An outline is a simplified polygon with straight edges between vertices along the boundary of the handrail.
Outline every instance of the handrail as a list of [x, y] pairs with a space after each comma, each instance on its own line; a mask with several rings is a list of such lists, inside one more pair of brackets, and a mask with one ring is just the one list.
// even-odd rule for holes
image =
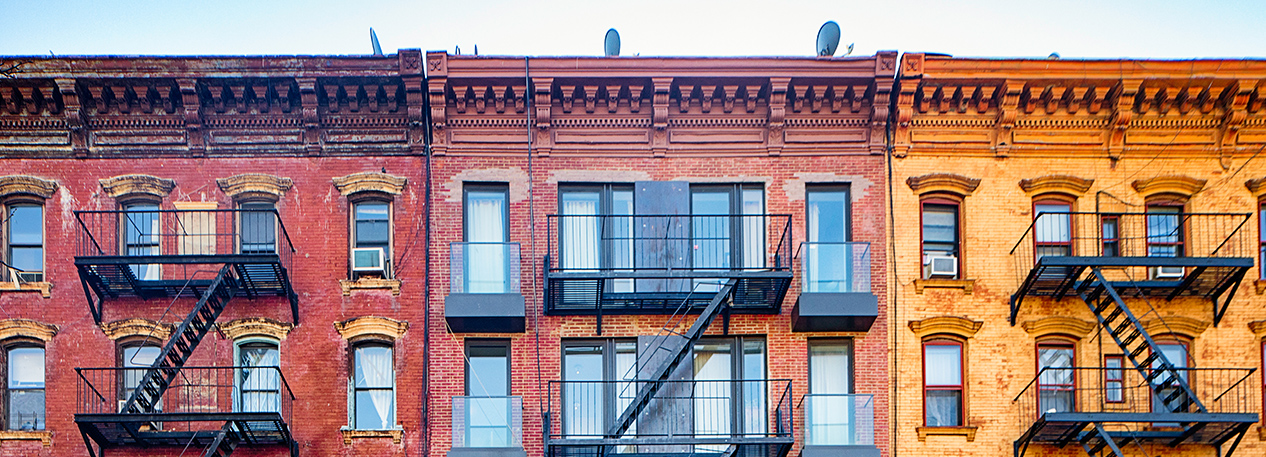
[[85, 378], [82, 371], [85, 368], [80, 368], [76, 367], [75, 370], [80, 379], [89, 387], [93, 390], [92, 391], [99, 397], [102, 402], [108, 401], [96, 388], [90, 381]]
[[[1207, 216], [1241, 216], [1244, 218], [1236, 229], [1227, 234], [1226, 238], [1223, 240], [1223, 244], [1230, 240], [1247, 221], [1252, 217], [1252, 213], [1214, 213], [1194, 212], [1172, 213], [1126, 212], [1087, 212], [1072, 211], [1068, 212], [1044, 212], [1039, 215], [1066, 215], [1070, 216], [1087, 215], [1112, 216], [1158, 216], [1167, 215], [1182, 216], [1188, 220], [1194, 216], [1204, 217]], [[1027, 238], [1029, 233], [1033, 231], [1040, 218], [1035, 216], [1009, 252], [1010, 255], [1014, 255], [1016, 251], [1024, 242]], [[1186, 225], [1186, 220], [1178, 224], [1179, 227]], [[1223, 245], [1219, 245], [1215, 252]]]
[[[1253, 367], [1229, 367], [1225, 368], [1211, 367], [1191, 367], [1187, 368], [1174, 367], [1170, 369], [1180, 372], [1214, 372], [1243, 371], [1244, 375], [1217, 395], [1213, 401], [1216, 401], [1250, 377], [1258, 369]], [[1074, 371], [1078, 370], [1095, 371], [1113, 371], [1132, 372], [1136, 370], [1127, 366], [1117, 367], [1043, 367], [1020, 392], [1012, 401], [1017, 403], [1033, 385], [1038, 382], [1046, 371]], [[1136, 384], [1130, 387], [1142, 387], [1149, 384], [1145, 382]], [[1124, 384], [1124, 375], [1121, 380]]]
[[[296, 398], [288, 383], [280, 366], [244, 366], [234, 365], [232, 366], [184, 366], [176, 367], [177, 371], [194, 370], [229, 370], [258, 369], [269, 369], [276, 371], [283, 387], [292, 400]], [[92, 388], [91, 382], [83, 378], [82, 371], [142, 371], [152, 369], [149, 367], [76, 367], [75, 370], [86, 383]], [[104, 401], [105, 397], [101, 396], [98, 391], [98, 395]]]

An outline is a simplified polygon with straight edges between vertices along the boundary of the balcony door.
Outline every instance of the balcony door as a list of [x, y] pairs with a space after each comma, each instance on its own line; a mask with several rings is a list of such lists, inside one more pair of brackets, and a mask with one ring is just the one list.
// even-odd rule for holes
[[[160, 237], [160, 214], [158, 205], [146, 203], [128, 205], [124, 207], [125, 214], [123, 218], [126, 256], [155, 256], [161, 254]], [[157, 280], [162, 278], [159, 264], [134, 264], [129, 266], [134, 274], [139, 280]]]
[[824, 341], [811, 341], [809, 349], [809, 395], [806, 399], [806, 445], [840, 445], [871, 444], [858, 439], [866, 434], [867, 430], [858, 430], [863, 424], [857, 412], [866, 411], [873, 415], [873, 409], [866, 407], [870, 397], [856, 397], [852, 395], [852, 343], [847, 340], [828, 340]]
[[[629, 272], [634, 268], [633, 256], [638, 239], [634, 235], [634, 199], [632, 186], [615, 184], [563, 186], [560, 190], [560, 207], [562, 216], [559, 222], [560, 239], [559, 264], [561, 268], [573, 271], [596, 271], [600, 269]], [[635, 287], [633, 279], [609, 279], [604, 285], [604, 291], [615, 293], [634, 292]]]
[[508, 186], [491, 184], [487, 185], [474, 185], [468, 184], [464, 186], [465, 198], [465, 224], [464, 234], [466, 250], [464, 258], [464, 290], [468, 293], [505, 293], [510, 291], [510, 279], [508, 257]]
[[[807, 256], [804, 274], [806, 278], [806, 292], [852, 292], [856, 289], [851, 282], [853, 265], [861, 260], [857, 257], [863, 252], [854, 252], [850, 243], [849, 222], [849, 195], [847, 186], [816, 186], [806, 190], [806, 209], [807, 241], [803, 255]], [[869, 266], [857, 265], [864, 268]]]
[[[738, 269], [761, 269], [765, 267], [765, 247], [764, 194], [760, 185], [745, 185], [703, 186], [691, 186], [691, 257], [693, 270], [702, 271], [726, 271]], [[719, 290], [722, 279], [695, 279], [694, 291], [706, 292]]]
[[[707, 438], [741, 436], [764, 437], [768, 431], [767, 422], [767, 392], [769, 388], [765, 379], [765, 345], [763, 340], [744, 338], [706, 339], [693, 345], [693, 429], [695, 438]], [[697, 445], [694, 452], [724, 452], [726, 445]]]
[[510, 370], [509, 347], [507, 342], [495, 341], [469, 341], [467, 345], [465, 422], [463, 435], [465, 447], [511, 447], [513, 436], [511, 426]]
[[[564, 405], [562, 421], [563, 434], [565, 438], [601, 438], [636, 395], [639, 386], [631, 380], [636, 378], [637, 346], [636, 341], [612, 340], [565, 342], [563, 352], [563, 401]], [[629, 437], [637, 434], [636, 423], [626, 433]]]

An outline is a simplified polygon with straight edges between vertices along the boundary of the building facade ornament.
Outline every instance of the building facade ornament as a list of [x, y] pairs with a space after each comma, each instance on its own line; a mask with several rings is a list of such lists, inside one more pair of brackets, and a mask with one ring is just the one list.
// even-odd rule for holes
[[361, 192], [379, 192], [399, 196], [407, 182], [407, 178], [378, 172], [362, 172], [332, 179], [334, 184], [341, 194], [345, 196]]
[[234, 200], [240, 200], [258, 198], [272, 201], [276, 201], [283, 197], [285, 192], [293, 186], [293, 181], [289, 178], [260, 173], [246, 173], [225, 178], [221, 178], [216, 180], [220, 190]]
[[969, 196], [979, 185], [981, 180], [960, 175], [945, 173], [935, 173], [907, 178], [906, 184], [918, 195], [934, 192], [948, 192], [963, 196]]
[[1205, 180], [1179, 175], [1166, 175], [1147, 179], [1136, 180], [1132, 183], [1132, 187], [1145, 198], [1155, 195], [1162, 194], [1175, 194], [1190, 197], [1203, 188], [1206, 182]]
[[122, 175], [100, 180], [100, 185], [111, 198], [118, 198], [130, 195], [147, 195], [164, 198], [173, 190], [176, 184], [174, 180], [161, 178], [143, 174], [134, 174], [130, 175]]
[[919, 320], [913, 320], [908, 323], [909, 327], [920, 339], [935, 334], [949, 334], [969, 338], [975, 335], [983, 325], [983, 321], [975, 321], [964, 317], [954, 316], [937, 316]]
[[1256, 197], [1260, 197], [1264, 194], [1266, 194], [1266, 176], [1261, 178], [1251, 179], [1245, 182], [1246, 188]]
[[1086, 337], [1097, 325], [1093, 322], [1072, 317], [1058, 315], [1022, 322], [1021, 327], [1028, 333], [1036, 338], [1052, 335], [1067, 335], [1080, 339]]
[[26, 175], [10, 175], [6, 176], [0, 176], [0, 198], [18, 194], [22, 194], [33, 195], [43, 199], [47, 199], [53, 196], [58, 188], [57, 182]]
[[1249, 329], [1256, 335], [1260, 337], [1266, 336], [1266, 320], [1261, 320], [1257, 321], [1253, 321], [1248, 324]]
[[407, 330], [409, 326], [407, 322], [376, 316], [365, 316], [341, 322], [333, 323], [336, 329], [344, 339], [349, 340], [364, 336], [379, 336], [394, 340], [401, 338]]
[[0, 340], [4, 340], [16, 337], [25, 337], [37, 339], [41, 341], [48, 342], [57, 334], [59, 327], [55, 325], [42, 323], [34, 320], [26, 319], [5, 319], [0, 321]]
[[227, 339], [234, 340], [250, 336], [263, 336], [279, 341], [284, 339], [295, 325], [266, 318], [252, 317], [234, 320], [218, 325], [219, 332]]
[[1042, 177], [1020, 180], [1019, 185], [1029, 196], [1050, 193], [1058, 193], [1070, 195], [1074, 197], [1079, 197], [1087, 191], [1094, 183], [1094, 179], [1084, 179], [1079, 177], [1068, 175], [1047, 175]]
[[1168, 334], [1176, 334], [1193, 338], [1197, 337], [1205, 331], [1209, 326], [1209, 321], [1181, 316], [1167, 316], [1162, 319], [1151, 319], [1141, 322], [1148, 333], [1153, 336]]
[[150, 337], [159, 341], [166, 341], [170, 336], [174, 330], [174, 326], [147, 319], [139, 318], [130, 318], [101, 324], [100, 327], [104, 334], [112, 340], [118, 340], [122, 338], [135, 336]]

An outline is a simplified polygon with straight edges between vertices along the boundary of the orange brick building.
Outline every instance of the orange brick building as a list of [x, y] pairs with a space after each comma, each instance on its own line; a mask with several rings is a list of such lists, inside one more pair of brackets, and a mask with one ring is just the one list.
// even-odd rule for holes
[[427, 53], [433, 155], [431, 159], [433, 284], [430, 333], [429, 454], [566, 456], [718, 452], [740, 455], [888, 455], [888, 363], [883, 154], [895, 52], [856, 58], [700, 58], [474, 57]]
[[1262, 345], [1265, 334], [1260, 257], [1264, 163], [1259, 155], [1266, 143], [1266, 112], [1262, 109], [1266, 62], [1218, 60], [1171, 61], [974, 59], [906, 53], [898, 75], [891, 163], [894, 352], [897, 370], [894, 427], [899, 456], [1086, 455], [1261, 455]]

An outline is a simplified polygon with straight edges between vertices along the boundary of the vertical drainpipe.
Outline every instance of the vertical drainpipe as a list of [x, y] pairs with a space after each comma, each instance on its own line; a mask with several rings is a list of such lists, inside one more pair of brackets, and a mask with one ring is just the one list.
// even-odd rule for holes
[[[429, 457], [430, 440], [429, 429], [429, 403], [430, 341], [431, 289], [431, 241], [432, 181], [431, 177], [432, 169], [432, 126], [429, 99], [429, 82], [423, 66], [423, 112], [424, 132], [423, 136], [424, 146], [423, 150], [424, 162], [424, 244], [425, 248], [424, 265], [424, 286], [423, 369], [421, 415], [422, 435], [422, 457]], [[425, 59], [425, 52], [421, 58]]]

